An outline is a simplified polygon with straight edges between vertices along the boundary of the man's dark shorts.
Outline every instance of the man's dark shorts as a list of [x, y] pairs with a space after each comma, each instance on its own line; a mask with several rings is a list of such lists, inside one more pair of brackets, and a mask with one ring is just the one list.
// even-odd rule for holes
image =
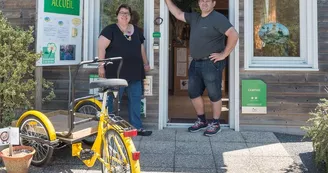
[[191, 62], [188, 73], [189, 77], [188, 90], [189, 97], [192, 99], [196, 98], [202, 95], [205, 89], [206, 88], [208, 92], [208, 95], [211, 101], [214, 102], [221, 100], [222, 96], [221, 86], [222, 84], [222, 72], [226, 64], [226, 60], [219, 61], [215, 63], [212, 61], [208, 59], [209, 60], [197, 60], [199, 61], [194, 60]]

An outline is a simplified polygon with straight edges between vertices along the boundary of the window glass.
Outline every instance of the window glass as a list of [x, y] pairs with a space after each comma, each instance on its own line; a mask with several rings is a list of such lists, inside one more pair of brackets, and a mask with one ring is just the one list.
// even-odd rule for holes
[[300, 57], [300, 0], [254, 0], [253, 12], [254, 30], [254, 56], [261, 57], [261, 56], [268, 57]]
[[132, 10], [131, 23], [138, 26], [139, 28], [143, 28], [144, 24], [144, 0], [101, 0], [100, 5], [100, 30], [101, 30], [105, 27], [110, 24], [112, 24], [117, 22], [116, 11], [121, 4], [126, 4], [130, 6]]

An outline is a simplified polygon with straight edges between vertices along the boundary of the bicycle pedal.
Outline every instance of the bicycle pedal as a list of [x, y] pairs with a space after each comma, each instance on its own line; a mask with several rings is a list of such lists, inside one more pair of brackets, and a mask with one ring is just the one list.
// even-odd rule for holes
[[94, 151], [89, 149], [83, 149], [80, 153], [80, 159], [83, 160], [88, 160], [92, 158], [94, 154]]

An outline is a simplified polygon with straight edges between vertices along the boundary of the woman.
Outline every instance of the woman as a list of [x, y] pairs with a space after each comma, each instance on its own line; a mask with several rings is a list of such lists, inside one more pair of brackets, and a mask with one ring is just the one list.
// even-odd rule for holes
[[[131, 15], [131, 9], [128, 5], [122, 4], [116, 12], [117, 18], [117, 23], [109, 25], [102, 30], [98, 40], [98, 45], [99, 59], [114, 57], [122, 57], [124, 62], [120, 74], [120, 78], [128, 80], [128, 87], [120, 89], [119, 96], [121, 100], [124, 91], [126, 91], [128, 96], [128, 109], [130, 122], [138, 131], [138, 135], [145, 136], [149, 136], [152, 132], [143, 129], [140, 115], [142, 91], [141, 87], [144, 76], [141, 69], [144, 68], [145, 71], [149, 71], [149, 67], [144, 46], [144, 42], [145, 38], [138, 28], [131, 24], [130, 25]], [[118, 66], [118, 62], [105, 68], [102, 62], [99, 66], [98, 71], [99, 77], [116, 78], [116, 73]], [[109, 96], [108, 107], [109, 112], [113, 111], [112, 98]]]

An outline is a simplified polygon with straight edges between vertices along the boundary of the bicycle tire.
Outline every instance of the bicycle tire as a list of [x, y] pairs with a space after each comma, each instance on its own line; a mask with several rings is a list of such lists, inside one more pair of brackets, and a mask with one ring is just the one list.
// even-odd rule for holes
[[[83, 101], [83, 103], [82, 103], [75, 108], [75, 112], [76, 112], [92, 115], [96, 115], [97, 113], [97, 111], [101, 111], [101, 108], [97, 105], [91, 101], [87, 100], [88, 101]], [[82, 142], [90, 146], [92, 146], [96, 138], [97, 134], [93, 134], [95, 135], [92, 135], [83, 139]], [[87, 108], [85, 107], [89, 107], [89, 108], [94, 110], [94, 112], [86, 112], [84, 108]]]
[[[101, 169], [102, 173], [106, 173], [110, 172], [117, 173], [138, 173], [140, 172], [140, 168], [139, 161], [134, 161], [132, 158], [132, 153], [135, 149], [133, 142], [131, 138], [126, 138], [124, 137], [116, 131], [112, 129], [111, 129], [107, 131], [105, 135], [105, 139], [107, 142], [108, 149], [110, 150], [110, 146], [112, 150], [110, 156], [106, 156], [105, 152], [104, 148], [105, 150], [104, 142], [102, 142], [102, 146], [101, 155], [102, 159], [103, 159], [110, 164], [111, 169], [112, 170], [108, 171], [104, 164], [101, 164]], [[113, 145], [115, 142], [110, 140], [113, 139], [113, 141], [115, 137], [117, 140], [117, 143], [122, 146], [120, 146], [125, 157], [128, 162], [127, 165], [114, 165], [113, 159], [110, 159], [110, 163], [108, 158], [114, 157], [118, 155], [113, 156], [114, 153], [119, 153], [119, 151], [115, 152], [116, 147]], [[124, 160], [120, 160], [120, 161], [124, 163]]]
[[[21, 138], [20, 139], [20, 143], [23, 145], [29, 146], [33, 147], [36, 151], [32, 159], [31, 164], [38, 167], [48, 164], [52, 157], [54, 148], [50, 146], [43, 145], [37, 142], [32, 140], [28, 140]], [[43, 128], [44, 128], [46, 136], [43, 136], [45, 140], [50, 140], [49, 136], [50, 136], [48, 129], [46, 127], [44, 122], [39, 118], [33, 115], [28, 115], [28, 116], [24, 118], [19, 126], [20, 133], [24, 134], [24, 132], [23, 128], [29, 121], [32, 122], [37, 123]], [[38, 150], [38, 146], [42, 148], [46, 148], [46, 153], [43, 157], [41, 154], [41, 158], [43, 159], [38, 160], [40, 150], [39, 152]], [[25, 135], [28, 135], [33, 136], [33, 132], [31, 133]], [[31, 141], [33, 143], [27, 143], [27, 141]], [[35, 136], [38, 137], [42, 137], [40, 136]], [[39, 131], [40, 131], [39, 127], [38, 130]]]

